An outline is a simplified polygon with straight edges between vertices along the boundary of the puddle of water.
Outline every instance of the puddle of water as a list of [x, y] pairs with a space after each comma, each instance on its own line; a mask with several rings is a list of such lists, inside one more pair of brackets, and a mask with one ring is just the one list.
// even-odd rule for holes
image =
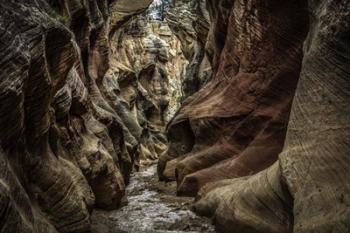
[[208, 219], [197, 216], [189, 210], [189, 206], [193, 199], [185, 197], [175, 197], [175, 183], [169, 183], [167, 184], [158, 182], [156, 176], [156, 165], [152, 165], [144, 170], [133, 175], [127, 189], [128, 203], [127, 205], [115, 211], [95, 211], [92, 217], [93, 233], [141, 233], [213, 233], [216, 232]]

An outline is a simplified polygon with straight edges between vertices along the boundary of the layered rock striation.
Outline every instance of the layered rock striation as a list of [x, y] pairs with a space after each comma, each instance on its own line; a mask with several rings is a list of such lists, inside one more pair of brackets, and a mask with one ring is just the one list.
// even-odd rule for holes
[[350, 2], [345, 0], [310, 1], [238, 0], [198, 0], [155, 1], [147, 11], [153, 0], [7, 0], [0, 3], [0, 232], [90, 232], [90, 215], [93, 208], [117, 209], [125, 198], [125, 187], [128, 183], [131, 172], [143, 164], [155, 161], [159, 155], [158, 171], [159, 179], [177, 181], [177, 195], [196, 196], [195, 212], [213, 218], [219, 232], [276, 232], [350, 232], [349, 136], [350, 50]]
[[210, 60], [215, 74], [210, 82], [193, 95], [186, 99], [178, 113], [168, 126], [169, 149], [159, 160], [158, 169], [160, 180], [177, 180], [179, 195], [197, 196], [197, 203], [193, 206], [196, 212], [213, 218], [219, 232], [349, 232], [349, 183], [347, 177], [350, 164], [348, 159], [349, 147], [348, 135], [349, 95], [349, 34], [350, 6], [347, 1], [291, 1], [287, 2], [269, 1], [237, 1], [219, 0], [206, 2], [210, 15], [210, 24], [207, 41], [213, 41], [206, 48], [206, 54], [217, 54]]
[[[299, 76], [302, 57], [302, 45], [306, 36], [308, 21], [306, 10], [291, 11], [290, 9], [298, 9], [299, 3], [269, 5], [264, 3], [254, 5], [255, 9], [249, 3], [243, 4], [236, 2], [226, 5], [231, 8], [230, 14], [227, 14], [227, 8], [223, 9], [220, 5], [215, 11], [223, 12], [212, 16], [215, 24], [215, 16], [225, 17], [228, 27], [226, 31], [216, 29], [216, 34], [209, 37], [219, 37], [224, 44], [223, 48], [215, 47], [214, 51], [220, 51], [220, 57], [212, 63], [218, 63], [216, 73], [212, 80], [200, 90], [185, 101], [181, 109], [169, 127], [170, 145], [167, 155], [162, 157], [159, 164], [163, 169], [164, 178], [160, 169], [161, 178], [176, 179], [179, 185], [178, 190], [179, 194], [195, 195], [202, 186], [209, 182], [229, 178], [249, 175], [265, 168], [273, 163], [282, 149], [292, 101]], [[176, 135], [179, 127], [188, 127], [192, 132], [185, 132], [195, 143], [183, 147], [186, 151], [180, 151], [176, 139], [172, 141], [172, 136]], [[255, 15], [249, 13], [256, 10]]]
[[183, 92], [183, 99], [185, 99], [196, 92], [212, 78], [212, 62], [216, 53], [209, 48], [213, 48], [211, 40], [207, 40], [210, 29], [210, 16], [208, 10], [207, 5], [205, 0], [200, 1], [173, 1], [166, 14], [165, 20], [173, 32], [178, 38], [181, 43], [181, 47], [184, 55], [189, 62], [186, 68], [186, 73], [184, 74], [182, 86]]
[[139, 153], [142, 143], [147, 144], [148, 138], [142, 139], [143, 128], [134, 123], [135, 117], [123, 94], [116, 83], [122, 81], [110, 75], [111, 65], [111, 41], [117, 30], [135, 15], [143, 12], [150, 4], [152, 0], [136, 1], [101, 1], [69, 0], [57, 1], [35, 0], [15, 1], [0, 1], [0, 47], [1, 51], [0, 106], [0, 232], [90, 232], [90, 213], [93, 208], [114, 209], [119, 206], [124, 196], [125, 186], [128, 182], [130, 173], [139, 159]]
[[141, 161], [145, 162], [155, 160], [166, 148], [167, 141], [163, 134], [167, 123], [168, 123], [180, 106], [183, 93], [182, 85], [188, 62], [184, 56], [181, 49], [181, 44], [177, 37], [173, 34], [166, 21], [155, 19], [151, 9], [143, 14], [135, 17], [123, 27], [117, 30], [111, 39], [111, 52], [110, 56], [111, 66], [106, 75], [106, 81], [103, 85], [107, 88], [118, 88], [119, 94], [123, 101], [114, 105], [117, 109], [126, 107], [126, 111], [120, 111], [119, 114], [128, 125], [132, 128], [138, 129], [138, 133], [142, 138], [142, 142], [139, 151]]

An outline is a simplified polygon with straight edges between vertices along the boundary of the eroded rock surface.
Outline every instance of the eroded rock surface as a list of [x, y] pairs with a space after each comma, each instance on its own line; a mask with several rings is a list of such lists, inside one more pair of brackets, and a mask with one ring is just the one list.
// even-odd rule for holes
[[192, 95], [196, 92], [206, 83], [212, 78], [212, 67], [211, 60], [212, 62], [214, 52], [210, 50], [211, 46], [211, 41], [207, 39], [210, 28], [210, 16], [207, 8], [207, 4], [205, 0], [195, 1], [189, 0], [191, 1], [173, 1], [171, 6], [167, 12], [166, 17], [166, 22], [180, 41], [182, 50], [184, 55], [189, 62], [188, 66], [186, 68], [186, 73], [184, 74], [182, 86], [184, 96], [183, 99], [186, 99], [187, 97]]
[[120, 206], [131, 171], [138, 158], [138, 152], [142, 138], [142, 129], [128, 122], [121, 113], [125, 110], [126, 114], [131, 114], [130, 109], [122, 104], [119, 95], [113, 95], [115, 90], [113, 85], [104, 85], [109, 77], [111, 47], [110, 39], [118, 28], [134, 15], [147, 9], [152, 0], [136, 1], [97, 1], [73, 0], [55, 1], [35, 0], [15, 1], [0, 1], [0, 47], [1, 51], [0, 106], [0, 140], [1, 144], [0, 161], [0, 232], [90, 232], [90, 213], [93, 208], [114, 209]]
[[165, 127], [180, 106], [183, 94], [182, 85], [188, 62], [184, 56], [181, 49], [181, 44], [178, 38], [174, 35], [165, 21], [159, 20], [153, 18], [152, 12], [147, 11], [146, 13], [135, 17], [127, 24], [115, 32], [111, 40], [111, 45], [112, 51], [110, 55], [111, 66], [106, 75], [104, 85], [107, 89], [111, 90], [111, 82], [117, 91], [114, 98], [122, 97], [120, 103], [116, 104], [116, 108], [120, 109], [120, 116], [129, 125], [133, 128], [137, 129], [137, 134], [141, 135], [142, 141], [139, 150], [141, 160], [145, 162], [155, 160], [166, 148], [166, 139], [163, 134]]
[[[194, 208], [196, 212], [213, 218], [219, 232], [275, 232], [350, 232], [349, 138], [350, 66], [350, 2], [345, 0], [310, 1], [238, 0], [186, 0], [166, 1], [167, 13], [153, 5], [147, 10], [153, 0], [1, 0], [0, 8], [0, 232], [91, 232], [91, 213], [94, 208], [109, 210], [118, 208], [123, 202], [132, 171], [138, 169], [141, 164], [156, 161], [160, 155], [157, 169], [160, 180], [177, 181], [177, 195], [198, 197]], [[136, 214], [154, 210], [152, 206], [144, 203], [145, 210], [137, 211], [137, 201], [159, 203], [158, 193], [141, 191], [136, 188], [142, 194], [132, 197], [128, 208]], [[134, 230], [189, 231], [178, 225], [191, 213], [178, 211], [181, 220], [168, 227], [166, 220], [160, 227], [151, 219], [149, 225]], [[116, 211], [112, 221], [127, 221], [128, 216]], [[163, 213], [173, 210], [167, 205], [161, 205], [162, 212], [149, 215], [159, 219]], [[142, 188], [148, 187], [145, 182], [155, 182], [146, 171], [145, 181]], [[123, 222], [114, 229], [124, 231]], [[109, 218], [100, 229], [112, 224]], [[194, 231], [204, 230], [195, 226]]]
[[220, 59], [212, 58], [213, 79], [198, 92], [186, 99], [181, 109], [169, 126], [168, 133], [170, 144], [169, 151], [160, 158], [158, 169], [160, 178], [166, 180], [177, 180], [179, 195], [197, 196], [196, 211], [204, 215], [214, 217], [217, 228], [220, 232], [344, 232], [350, 231], [349, 194], [348, 170], [350, 165], [348, 157], [349, 151], [349, 94], [349, 34], [350, 6], [348, 1], [291, 1], [287, 2], [271, 1], [222, 1], [208, 1], [211, 25], [207, 41], [217, 41], [206, 52], [215, 51]]
[[[194, 195], [207, 183], [227, 178], [246, 176], [257, 172], [271, 165], [277, 158], [282, 149], [287, 126], [290, 108], [299, 76], [302, 58], [302, 47], [307, 31], [308, 17], [305, 8], [297, 9], [303, 4], [297, 2], [280, 4], [274, 3], [269, 4], [261, 3], [253, 5], [249, 3], [231, 2], [231, 12], [227, 14], [227, 9], [215, 9], [222, 12], [212, 17], [227, 15], [226, 19], [230, 23], [225, 35], [222, 30], [213, 36], [225, 39], [216, 73], [212, 80], [198, 92], [185, 100], [179, 113], [171, 123], [169, 130], [170, 147], [167, 154], [160, 159], [160, 177], [166, 179], [176, 179], [179, 185], [178, 190], [179, 194]], [[189, 127], [192, 133], [184, 132], [190, 137], [194, 137], [195, 144], [191, 145], [178, 146], [178, 142], [174, 136], [178, 134], [178, 127]], [[256, 14], [249, 13], [256, 10]], [[185, 138], [181, 134], [178, 138]], [[220, 47], [215, 49], [220, 52]]]

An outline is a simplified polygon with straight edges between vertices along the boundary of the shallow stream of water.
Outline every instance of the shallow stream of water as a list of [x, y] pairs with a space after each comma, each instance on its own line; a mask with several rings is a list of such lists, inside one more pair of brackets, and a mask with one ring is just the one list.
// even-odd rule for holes
[[158, 182], [156, 172], [156, 165], [152, 165], [133, 175], [130, 183], [127, 188], [128, 204], [125, 206], [115, 211], [95, 211], [92, 217], [93, 225], [93, 233], [100, 233], [213, 233], [216, 232], [208, 219], [197, 216], [192, 212], [189, 209], [193, 199], [185, 197], [177, 197], [175, 194], [176, 186], [175, 182], [169, 183]]

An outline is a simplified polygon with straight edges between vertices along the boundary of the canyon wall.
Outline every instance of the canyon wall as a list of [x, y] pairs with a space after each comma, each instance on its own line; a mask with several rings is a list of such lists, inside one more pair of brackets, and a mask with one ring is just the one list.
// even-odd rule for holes
[[207, 51], [211, 49], [205, 49], [206, 47], [210, 48], [210, 41], [207, 41], [210, 23], [210, 19], [205, 0], [199, 1], [172, 1], [172, 5], [168, 10], [165, 18], [167, 23], [175, 35], [177, 36], [181, 43], [181, 47], [184, 55], [189, 62], [186, 68], [186, 72], [183, 78], [182, 88], [183, 90], [183, 100], [192, 95], [211, 79], [212, 75], [212, 66], [211, 62], [213, 54]]
[[182, 53], [180, 41], [172, 32], [165, 21], [153, 19], [152, 11], [148, 10], [143, 14], [136, 16], [125, 25], [116, 31], [111, 38], [111, 47], [110, 62], [111, 66], [106, 75], [111, 77], [105, 84], [106, 88], [111, 88], [111, 83], [114, 79], [119, 87], [121, 96], [124, 100], [122, 104], [116, 104], [115, 108], [119, 109], [123, 105], [127, 106], [127, 110], [130, 114], [120, 113], [119, 115], [127, 122], [131, 124], [130, 120], [135, 120], [132, 124], [141, 129], [142, 129], [142, 143], [139, 151], [141, 162], [146, 163], [156, 159], [166, 148], [167, 141], [163, 133], [166, 125], [174, 115], [180, 106], [183, 93], [182, 85], [188, 62]]
[[0, 4], [0, 176], [0, 232], [90, 232], [90, 215], [93, 208], [117, 209], [125, 199], [125, 187], [128, 183], [131, 172], [144, 163], [153, 163], [159, 156], [158, 175], [161, 180], [176, 180], [178, 195], [196, 196], [197, 201], [193, 208], [197, 213], [211, 217], [220, 232], [348, 232], [350, 227], [349, 141], [350, 63], [350, 2], [345, 0], [310, 1], [242, 0], [174, 0], [167, 14], [154, 19], [152, 11], [144, 13], [152, 0], [2, 0]]
[[[221, 43], [211, 43], [212, 51], [216, 51], [216, 58], [212, 59], [216, 72], [209, 83], [196, 93], [185, 100], [180, 111], [169, 126], [168, 130], [170, 142], [168, 153], [160, 159], [160, 175], [164, 174], [165, 179], [176, 179], [178, 183], [178, 193], [185, 195], [195, 195], [202, 186], [209, 182], [229, 178], [249, 175], [265, 168], [273, 163], [282, 149], [292, 101], [299, 76], [302, 58], [302, 45], [307, 33], [308, 17], [306, 7], [298, 2], [270, 5], [266, 3], [243, 3], [232, 1], [220, 1], [212, 12], [212, 23], [218, 27], [217, 21], [223, 22], [227, 21], [227, 29], [213, 29], [209, 32], [215, 34], [210, 36], [218, 39], [210, 39]], [[177, 136], [181, 139], [192, 136], [192, 140], [184, 140], [184, 147], [178, 146]], [[180, 128], [184, 128], [189, 132], [182, 131], [186, 136], [178, 136]], [[257, 11], [251, 15], [250, 11]]]
[[[119, 74], [111, 74], [111, 39], [119, 28], [130, 20], [133, 15], [143, 12], [152, 0], [134, 1], [127, 0], [109, 1], [63, 0], [59, 1], [43, 0], [0, 1], [0, 46], [1, 50], [0, 107], [0, 232], [90, 232], [90, 213], [93, 208], [116, 209], [124, 198], [124, 191], [133, 167], [137, 166], [141, 149], [151, 137], [143, 137], [145, 128], [137, 124], [131, 108], [118, 85]], [[135, 74], [123, 70], [125, 79]]]
[[169, 150], [159, 160], [158, 169], [160, 180], [177, 180], [179, 195], [197, 196], [197, 203], [193, 206], [196, 212], [213, 218], [219, 232], [348, 232], [350, 227], [349, 165], [349, 106], [350, 50], [348, 42], [350, 38], [350, 5], [348, 1], [253, 1], [214, 0], [206, 2], [210, 15], [210, 24], [207, 41], [212, 41], [206, 48], [206, 53], [216, 52], [211, 60], [214, 75], [210, 82], [196, 93], [185, 100], [180, 110], [168, 127]]

